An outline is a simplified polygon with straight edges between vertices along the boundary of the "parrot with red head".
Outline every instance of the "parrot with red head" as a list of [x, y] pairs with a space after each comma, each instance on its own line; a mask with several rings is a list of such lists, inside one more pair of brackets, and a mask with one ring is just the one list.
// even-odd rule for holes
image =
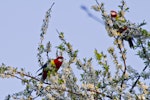
[[[133, 40], [134, 40], [133, 37], [129, 35], [129, 31], [127, 31], [128, 30], [128, 27], [127, 26], [119, 27], [119, 25], [116, 24], [116, 25], [113, 25], [114, 26], [114, 29], [117, 29], [117, 31], [119, 34], [122, 34], [123, 32], [125, 32], [124, 34], [126, 35], [122, 37], [122, 40], [125, 40], [128, 41], [130, 48], [134, 48]], [[125, 20], [124, 21], [119, 19], [120, 17], [119, 14], [116, 11], [113, 10], [110, 12], [111, 18], [115, 19], [116, 21], [121, 21], [124, 22]], [[126, 31], [126, 32], [125, 32]]]
[[114, 18], [118, 16], [116, 15], [118, 15], [116, 11], [113, 10], [109, 13], [111, 13], [111, 17]]
[[62, 56], [58, 56], [56, 59], [52, 59], [47, 61], [48, 62], [44, 64], [37, 72], [42, 69], [43, 69], [41, 73], [38, 75], [42, 75], [41, 80], [43, 83], [46, 78], [47, 78], [48, 74], [54, 74], [58, 71], [61, 66], [63, 62], [63, 57]]

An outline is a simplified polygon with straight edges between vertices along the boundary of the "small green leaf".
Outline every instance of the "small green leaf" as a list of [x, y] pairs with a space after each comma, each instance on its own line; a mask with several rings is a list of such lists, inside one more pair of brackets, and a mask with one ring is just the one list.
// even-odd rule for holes
[[64, 80], [62, 79], [58, 79], [58, 83], [60, 84], [64, 83]]
[[78, 50], [76, 50], [75, 52], [74, 50], [73, 57], [77, 57]]
[[51, 72], [49, 71], [48, 70], [47, 76], [50, 77]]
[[95, 71], [96, 76], [100, 75], [99, 74], [99, 72], [97, 71]]
[[138, 25], [138, 27], [139, 27], [143, 26], [147, 24], [145, 21], [145, 19], [143, 22]]
[[41, 44], [40, 47], [42, 49], [44, 49], [44, 45]]
[[106, 72], [110, 71], [109, 70], [109, 66], [105, 64], [103, 65], [105, 66], [103, 66]]
[[65, 48], [63, 44], [60, 44], [60, 45], [55, 48], [58, 48], [60, 50], [65, 51]]
[[83, 74], [79, 74], [81, 75], [81, 79], [82, 78], [85, 76]]
[[59, 37], [60, 39], [64, 39], [64, 33], [62, 32], [60, 32]]
[[99, 52], [95, 49], [95, 51], [94, 52], [97, 60], [101, 60], [103, 55], [101, 53], [97, 53]]
[[148, 45], [150, 48], [150, 42], [148, 40]]
[[77, 78], [73, 78], [74, 82], [78, 81], [77, 80]]
[[101, 83], [99, 82], [97, 86], [99, 89], [101, 87]]
[[147, 30], [143, 29], [141, 30], [143, 31], [141, 31], [144, 36], [148, 36], [149, 34]]
[[129, 11], [129, 10], [128, 6], [125, 10], [125, 11]]

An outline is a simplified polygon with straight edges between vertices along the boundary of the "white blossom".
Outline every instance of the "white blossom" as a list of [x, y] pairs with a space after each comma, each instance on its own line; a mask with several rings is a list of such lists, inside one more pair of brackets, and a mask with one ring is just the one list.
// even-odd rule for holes
[[124, 22], [125, 20], [125, 18], [123, 17], [119, 17], [118, 20]]
[[69, 65], [69, 64], [65, 59], [62, 64], [62, 67], [68, 67]]
[[86, 84], [82, 84], [81, 87], [81, 88], [86, 89], [87, 87], [87, 85]]
[[54, 96], [53, 98], [51, 94], [47, 94], [46, 97], [48, 100], [55, 100], [55, 99]]
[[121, 15], [124, 16], [125, 14], [125, 13], [122, 9], [121, 11]]
[[57, 83], [58, 81], [58, 74], [57, 74], [54, 76], [51, 75], [49, 80], [53, 83]]
[[111, 27], [113, 24], [112, 20], [108, 20], [107, 22]]
[[9, 65], [8, 70], [11, 72], [15, 71], [14, 70], [14, 68], [10, 66]]
[[0, 77], [5, 78], [6, 76], [6, 75], [1, 73], [0, 76]]
[[103, 14], [106, 18], [108, 16], [107, 12], [105, 12], [107, 11], [103, 12]]
[[83, 65], [82, 68], [85, 72], [87, 69], [86, 65]]
[[122, 87], [122, 89], [126, 89], [126, 84], [123, 84]]
[[107, 32], [110, 32], [110, 27], [106, 26], [105, 28]]
[[90, 89], [94, 89], [94, 85], [92, 84], [87, 84], [87, 88]]
[[109, 77], [108, 80], [110, 82], [112, 82], [112, 77]]
[[39, 91], [43, 86], [43, 82], [42, 84], [41, 82], [37, 84], [38, 88]]
[[100, 11], [101, 10], [101, 6], [99, 5], [93, 5], [92, 8], [93, 9], [96, 11]]
[[138, 99], [141, 100], [146, 100], [145, 96], [143, 95], [145, 94], [140, 94], [142, 95], [138, 95]]
[[130, 78], [129, 77], [128, 73], [125, 73], [124, 77], [126, 78]]
[[118, 36], [117, 30], [113, 29], [111, 29], [111, 31], [113, 35], [114, 36]]
[[66, 85], [64, 84], [62, 84], [61, 87], [62, 89], [66, 89]]
[[67, 67], [62, 70], [66, 73], [70, 73], [70, 69], [71, 68]]

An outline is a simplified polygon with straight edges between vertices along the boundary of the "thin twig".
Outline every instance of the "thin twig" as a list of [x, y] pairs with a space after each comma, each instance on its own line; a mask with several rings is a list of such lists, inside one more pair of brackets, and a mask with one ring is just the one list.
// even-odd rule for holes
[[23, 79], [15, 75], [9, 73], [5, 73], [5, 75], [9, 75], [18, 79], [22, 81], [23, 81]]
[[[124, 56], [124, 54], [121, 48], [120, 44], [118, 44], [118, 48], [119, 48], [122, 59], [123, 60], [124, 68], [122, 75], [122, 79], [123, 78], [121, 83], [121, 87], [122, 89], [125, 79], [124, 77], [127, 69], [126, 60]], [[120, 95], [119, 99], [120, 97], [120, 100], [121, 100], [121, 94]], [[118, 38], [116, 38], [117, 40], [118, 42]]]
[[99, 92], [95, 90], [87, 89], [87, 91], [94, 92], [97, 94], [100, 94], [109, 98], [109, 99], [113, 99], [112, 96], [107, 95]]
[[[130, 92], [132, 92], [137, 83], [141, 77], [141, 75], [139, 75], [137, 79], [132, 86], [130, 90]], [[150, 60], [146, 53], [146, 50], [144, 46], [142, 45], [144, 44], [141, 44], [143, 52], [148, 61], [150, 62]], [[142, 73], [148, 68], [149, 64], [149, 62], [143, 69], [141, 73]]]
[[[40, 37], [40, 44], [39, 42], [37, 57], [38, 55], [38, 61], [41, 67], [42, 65], [43, 67], [42, 57], [43, 56], [41, 56], [43, 52], [40, 51], [41, 46], [40, 48], [40, 46], [44, 44], [43, 43], [44, 36], [48, 28], [49, 20], [49, 19], [51, 16], [50, 12], [52, 11], [52, 7], [53, 7], [55, 3], [53, 1], [53, 3], [50, 8], [46, 11], [46, 16], [44, 20], [43, 19], [43, 24], [41, 29], [42, 31], [40, 35], [41, 39]], [[47, 56], [48, 58], [48, 53]]]
[[[137, 79], [132, 86], [130, 90], [130, 92], [132, 92], [137, 83], [141, 77], [141, 75], [139, 75]], [[148, 65], [146, 65], [142, 71], [143, 72], [147, 69]]]
[[[50, 87], [50, 89], [52, 89], [60, 91], [64, 91], [68, 92], [72, 94], [78, 95], [79, 97], [79, 95], [84, 97], [85, 96], [81, 93], [74, 92], [71, 90], [65, 89], [54, 87]], [[87, 89], [87, 91], [92, 92], [96, 92], [94, 93], [98, 94], [108, 97], [110, 99], [112, 99], [112, 97], [106, 94], [104, 94], [95, 90]], [[18, 71], [16, 73], [20, 75], [22, 75], [28, 77], [37, 81], [41, 81], [40, 80], [32, 76], [28, 75], [24, 73], [22, 73]], [[23, 81], [23, 79], [15, 75], [8, 73], [6, 74], [9, 75], [10, 75], [18, 79]], [[50, 83], [44, 82], [43, 81], [44, 84], [51, 85]]]
[[[127, 69], [126, 60], [124, 56], [124, 54], [121, 48], [120, 44], [118, 44], [118, 47], [120, 51], [122, 60], [123, 60], [124, 68], [122, 76], [123, 79], [121, 83], [121, 89], [122, 87], [125, 79], [124, 78], [124, 76], [125, 74]], [[117, 39], [116, 37], [117, 41], [119, 40]]]

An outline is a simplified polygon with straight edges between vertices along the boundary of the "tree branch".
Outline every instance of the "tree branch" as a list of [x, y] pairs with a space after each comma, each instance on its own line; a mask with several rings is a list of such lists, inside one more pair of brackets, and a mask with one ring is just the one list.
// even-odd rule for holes
[[[50, 87], [50, 89], [52, 89], [60, 91], [64, 91], [68, 92], [72, 94], [79, 95], [84, 97], [85, 96], [81, 93], [73, 92], [72, 90], [59, 88], [55, 87]], [[110, 99], [112, 99], [112, 97], [106, 94], [99, 92], [96, 90], [87, 89], [87, 91], [91, 92], [95, 92], [96, 94], [100, 94], [100, 95], [108, 97]], [[24, 74], [26, 73], [22, 73], [18, 71], [16, 73], [20, 75], [22, 75], [28, 77], [37, 81], [41, 81], [40, 80], [30, 75]], [[15, 75], [8, 73], [5, 74], [10, 75], [22, 81], [23, 81], [23, 79]], [[51, 85], [50, 83], [44, 82], [43, 81], [44, 84]]]
[[[141, 73], [142, 73], [148, 68], [150, 61], [149, 57], [147, 55], [145, 47], [144, 48], [143, 44], [141, 44], [143, 52], [145, 56], [145, 57], [149, 62], [143, 69]], [[130, 90], [130, 92], [132, 92], [137, 83], [141, 77], [141, 75], [139, 75], [137, 79], [132, 86]]]
[[[118, 44], [118, 48], [119, 48], [122, 60], [123, 60], [124, 68], [121, 78], [122, 78], [121, 85], [121, 87], [122, 89], [125, 79], [124, 77], [127, 69], [126, 60], [126, 58], [125, 58], [123, 50], [122, 51], [121, 46], [122, 45]], [[119, 99], [120, 97], [120, 100], [121, 100], [121, 94], [120, 95]], [[118, 43], [118, 38], [116, 38], [116, 39]]]
[[[137, 79], [132, 86], [130, 90], [130, 92], [132, 92], [137, 83], [141, 77], [141, 75], [139, 75]], [[148, 65], [146, 65], [142, 71], [143, 72], [147, 69]]]

